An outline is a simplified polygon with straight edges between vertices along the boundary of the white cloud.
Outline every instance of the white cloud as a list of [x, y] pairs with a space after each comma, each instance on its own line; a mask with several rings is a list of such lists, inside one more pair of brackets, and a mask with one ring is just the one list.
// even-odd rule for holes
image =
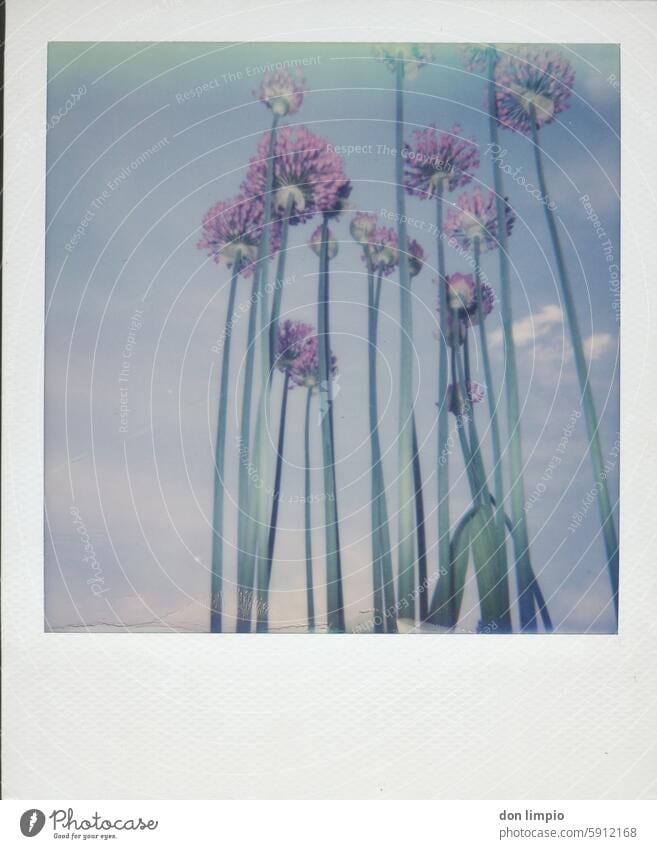
[[596, 360], [601, 358], [605, 352], [609, 349], [613, 342], [612, 334], [604, 333], [601, 333], [593, 335], [585, 340], [583, 344], [585, 356], [590, 361]]
[[[513, 339], [517, 347], [524, 347], [534, 343], [539, 339], [548, 335], [554, 327], [563, 324], [563, 314], [561, 308], [555, 304], [548, 304], [539, 311], [513, 323]], [[502, 345], [504, 340], [504, 334], [501, 328], [490, 334], [489, 341], [491, 345]]]

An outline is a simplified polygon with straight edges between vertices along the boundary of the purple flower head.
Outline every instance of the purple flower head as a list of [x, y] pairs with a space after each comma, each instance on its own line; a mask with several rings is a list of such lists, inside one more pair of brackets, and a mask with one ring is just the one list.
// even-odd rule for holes
[[523, 133], [530, 133], [532, 128], [532, 113], [537, 127], [552, 122], [558, 114], [567, 108], [574, 80], [574, 73], [571, 65], [559, 54], [545, 48], [531, 46], [513, 51], [515, 55], [507, 54], [500, 59], [496, 67], [496, 102], [498, 123], [503, 127]]
[[[491, 313], [496, 303], [496, 298], [493, 289], [487, 283], [481, 282], [481, 289], [482, 314], [484, 319]], [[477, 300], [468, 313], [469, 321], [471, 325], [479, 325], [479, 311]]]
[[488, 70], [488, 64], [491, 57], [496, 60], [498, 55], [494, 45], [486, 43], [473, 43], [464, 45], [461, 49], [461, 59], [465, 69], [473, 72], [486, 73]]
[[[312, 234], [308, 243], [312, 251], [319, 257], [321, 253], [322, 239], [322, 227], [320, 224]], [[329, 227], [327, 243], [328, 247], [328, 258], [333, 259], [337, 256], [338, 250], [338, 243], [332, 230]]]
[[468, 314], [471, 309], [476, 306], [476, 286], [472, 275], [465, 275], [458, 272], [446, 277], [447, 287], [447, 301], [449, 309], [458, 313], [462, 316]]
[[[447, 392], [447, 404], [448, 410], [457, 416], [461, 415], [465, 412], [463, 392], [459, 384], [455, 389], [454, 384], [449, 384]], [[486, 391], [485, 386], [473, 381], [468, 384], [467, 389], [468, 400], [473, 404], [481, 402], [486, 397]]]
[[[492, 191], [485, 196], [480, 187], [476, 187], [470, 196], [465, 193], [460, 196], [455, 207], [449, 208], [447, 212], [444, 229], [447, 236], [462, 248], [469, 250], [477, 237], [482, 252], [498, 247], [498, 239], [496, 197]], [[511, 233], [515, 217], [505, 197], [505, 208], [506, 230], [507, 234]]]
[[[231, 269], [239, 253], [239, 271], [245, 276], [249, 276], [252, 272], [257, 257], [259, 244], [263, 229], [264, 209], [261, 198], [246, 198], [241, 194], [231, 200], [219, 202], [209, 209], [203, 217], [202, 236], [196, 247], [205, 250], [218, 262], [223, 261]], [[270, 227], [269, 241], [270, 257], [280, 248], [280, 223], [274, 222]]]
[[[345, 176], [343, 159], [331, 150], [331, 146], [323, 139], [302, 126], [295, 127], [283, 126], [277, 130], [274, 151], [273, 182], [273, 206], [276, 214], [282, 215], [290, 204], [290, 224], [297, 224], [308, 220], [318, 213], [335, 214], [341, 210], [351, 189], [351, 185]], [[256, 156], [251, 159], [241, 190], [248, 196], [262, 196], [266, 190], [267, 157], [269, 153], [270, 133], [265, 133], [259, 143]]]
[[405, 168], [405, 183], [407, 193], [422, 198], [435, 197], [440, 189], [453, 190], [468, 183], [472, 178], [472, 171], [479, 166], [479, 156], [477, 147], [473, 140], [461, 138], [461, 126], [456, 123], [449, 132], [439, 133], [433, 125], [423, 129], [413, 130], [412, 143], [406, 143], [403, 150], [403, 157], [406, 161]]
[[[295, 361], [294, 366], [289, 372], [290, 376], [296, 385], [307, 387], [311, 389], [318, 385], [320, 381], [319, 356], [319, 341], [317, 336], [310, 336], [305, 341], [302, 349]], [[331, 362], [330, 377], [332, 381], [337, 375], [337, 358], [331, 353]]]
[[306, 344], [314, 332], [314, 328], [310, 325], [299, 321], [286, 320], [280, 324], [276, 349], [276, 365], [282, 371], [292, 371], [304, 351]]
[[353, 216], [350, 226], [350, 232], [355, 241], [362, 245], [366, 244], [369, 238], [374, 232], [377, 226], [378, 220], [376, 214], [359, 212]]
[[[456, 312], [459, 321], [463, 322], [463, 329], [467, 329], [467, 325], [476, 325], [480, 322], [475, 279], [470, 275], [464, 275], [460, 273], [455, 273], [447, 277], [447, 296], [450, 313], [448, 319]], [[492, 288], [486, 283], [481, 283], [482, 314], [485, 319], [492, 311], [496, 301]], [[452, 334], [448, 333], [448, 339], [451, 343]]]
[[404, 76], [408, 80], [416, 79], [419, 68], [433, 60], [433, 52], [431, 44], [389, 43], [373, 44], [372, 51], [375, 56], [383, 61], [389, 70], [395, 72], [399, 62], [403, 63]]
[[374, 229], [364, 245], [363, 259], [369, 261], [375, 272], [380, 272], [385, 276], [390, 276], [399, 262], [399, 255], [397, 233], [395, 229], [382, 226]]
[[423, 268], [425, 256], [423, 248], [414, 238], [408, 241], [408, 252], [409, 274], [412, 279], [419, 274]]
[[259, 89], [253, 91], [253, 95], [268, 106], [274, 114], [282, 117], [295, 114], [299, 109], [303, 101], [305, 82], [298, 67], [293, 74], [282, 68], [264, 73]]

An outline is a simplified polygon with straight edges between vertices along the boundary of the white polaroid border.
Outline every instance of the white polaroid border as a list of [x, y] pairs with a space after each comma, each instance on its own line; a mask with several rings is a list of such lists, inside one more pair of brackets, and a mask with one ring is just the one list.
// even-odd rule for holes
[[[655, 390], [657, 291], [656, 237], [657, 135], [651, 116], [657, 106], [657, 5], [653, 2], [470, 2], [339, 0], [154, 0], [148, 3], [131, 0], [9, 0], [6, 63], [3, 507], [2, 620], [3, 656], [3, 773], [5, 798], [642, 798], [655, 796], [657, 581], [657, 407]], [[43, 629], [43, 366], [46, 50], [48, 41], [200, 40], [568, 42], [620, 43], [622, 54], [622, 365], [621, 620], [619, 636], [501, 636], [495, 637], [259, 636], [51, 634]], [[25, 139], [34, 142], [26, 157]]]

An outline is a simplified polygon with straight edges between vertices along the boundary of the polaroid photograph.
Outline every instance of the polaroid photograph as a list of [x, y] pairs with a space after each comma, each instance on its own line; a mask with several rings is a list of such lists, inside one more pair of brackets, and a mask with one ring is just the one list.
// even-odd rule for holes
[[[639, 800], [655, 798], [655, 508], [655, 257], [655, 2], [448, 2], [231, 4], [192, 0], [98, 3], [15, 1], [8, 8], [5, 58], [4, 329], [3, 773], [7, 800], [33, 800], [11, 827], [21, 840], [38, 829], [57, 838], [104, 830], [78, 800], [401, 799]], [[475, 825], [482, 845], [515, 826], [514, 806], [496, 807]], [[141, 808], [134, 815], [181, 829], [185, 811]], [[552, 805], [550, 815], [520, 817], [569, 827], [585, 813]], [[645, 808], [618, 809], [635, 829]], [[587, 823], [606, 828], [604, 804]]]

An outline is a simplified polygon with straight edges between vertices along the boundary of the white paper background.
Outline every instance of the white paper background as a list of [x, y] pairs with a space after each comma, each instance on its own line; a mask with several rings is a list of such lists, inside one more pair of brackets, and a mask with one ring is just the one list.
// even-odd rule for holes
[[[5, 797], [12, 798], [255, 798], [263, 797], [366, 798], [407, 797], [430, 798], [655, 798], [657, 787], [657, 706], [656, 657], [657, 566], [653, 548], [656, 530], [657, 415], [654, 370], [657, 359], [657, 265], [655, 258], [657, 135], [651, 115], [657, 104], [657, 7], [654, 3], [446, 2], [418, 0], [395, 3], [365, 0], [229, 3], [218, 0], [105, 0], [15, 0], [9, 3], [6, 70], [4, 411], [3, 708]], [[620, 42], [622, 53], [623, 242], [621, 556], [621, 620], [619, 637], [476, 637], [259, 636], [48, 634], [43, 633], [42, 390], [44, 247], [46, 48], [48, 40], [345, 40], [368, 41]], [[26, 157], [26, 139], [35, 141]]]

